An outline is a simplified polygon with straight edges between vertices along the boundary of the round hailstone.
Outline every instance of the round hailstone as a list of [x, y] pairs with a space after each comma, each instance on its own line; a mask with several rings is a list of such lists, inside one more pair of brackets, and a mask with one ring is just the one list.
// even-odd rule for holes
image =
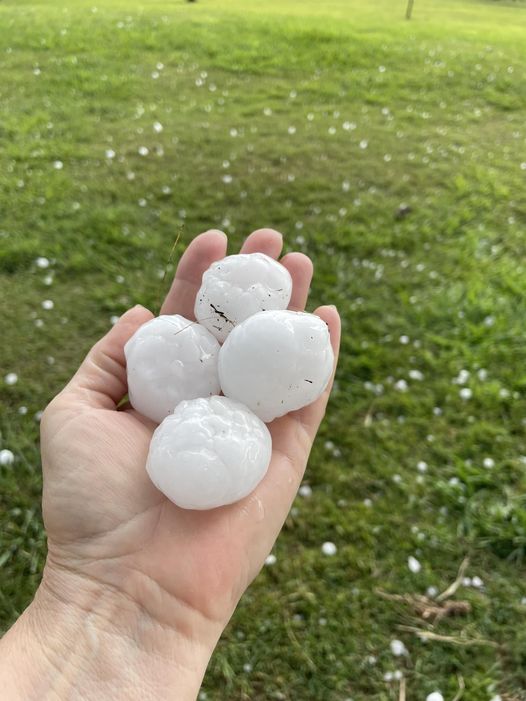
[[4, 466], [8, 466], [13, 464], [14, 460], [14, 456], [13, 452], [8, 449], [4, 449], [0, 450], [0, 465]]
[[337, 546], [332, 542], [325, 542], [324, 544], [323, 542], [321, 549], [323, 554], [328, 556], [332, 556], [336, 554], [337, 550]]
[[235, 502], [249, 494], [265, 475], [271, 458], [272, 447], [270, 434], [264, 423], [239, 402], [220, 396], [182, 401], [172, 415], [168, 416], [156, 430], [152, 438], [146, 468], [154, 485], [173, 502], [182, 508], [204, 510], [226, 505]]
[[197, 294], [194, 312], [197, 320], [204, 326], [222, 343], [237, 324], [258, 312], [268, 310], [284, 310], [289, 305], [292, 289], [292, 279], [287, 269], [275, 260], [262, 253], [232, 255], [214, 263], [210, 267], [203, 275], [201, 288]]
[[216, 339], [203, 327], [179, 315], [162, 315], [147, 322], [138, 329], [125, 346], [129, 399], [133, 407], [143, 415], [159, 423], [167, 416], [172, 413], [177, 405], [183, 400], [214, 395], [220, 392], [217, 368], [218, 351], [220, 347]]
[[317, 399], [326, 387], [332, 374], [334, 358], [327, 324], [316, 315], [283, 310], [260, 312], [248, 318], [233, 330], [222, 347], [219, 356], [218, 368], [222, 391], [227, 396], [242, 402], [265, 422], [307, 405]]

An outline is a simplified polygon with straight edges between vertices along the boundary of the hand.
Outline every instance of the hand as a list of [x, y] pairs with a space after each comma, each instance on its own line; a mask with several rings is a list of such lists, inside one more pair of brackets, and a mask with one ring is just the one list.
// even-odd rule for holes
[[[164, 497], [150, 482], [144, 467], [155, 424], [130, 408], [116, 409], [127, 390], [124, 345], [134, 332], [154, 315], [142, 307], [134, 307], [92, 348], [75, 376], [44, 412], [41, 429], [44, 478], [43, 510], [48, 539], [48, 557], [41, 589], [34, 604], [55, 611], [66, 605], [93, 617], [96, 639], [109, 632], [132, 639], [135, 648], [148, 653], [144, 666], [153, 665], [160, 676], [159, 659], [175, 660], [184, 683], [171, 678], [164, 682], [149, 674], [154, 698], [173, 697], [174, 686], [181, 689], [179, 698], [195, 698], [211, 652], [244, 590], [258, 573], [282, 526], [302, 478], [312, 444], [329, 398], [330, 386], [314, 404], [272, 422], [273, 457], [267, 475], [254, 492], [239, 503], [205, 512], [181, 510]], [[194, 239], [181, 258], [172, 286], [160, 312], [193, 318], [193, 304], [203, 273], [211, 263], [226, 255], [227, 237], [219, 231], [210, 231]], [[312, 262], [302, 253], [292, 253], [281, 258], [294, 280], [290, 309], [304, 310], [312, 274]], [[277, 258], [282, 250], [282, 235], [264, 228], [250, 235], [240, 251], [260, 251]], [[339, 317], [334, 307], [322, 307], [315, 312], [328, 323], [336, 356], [339, 344]], [[110, 698], [120, 698], [115, 688]], [[145, 682], [142, 676], [142, 699]]]

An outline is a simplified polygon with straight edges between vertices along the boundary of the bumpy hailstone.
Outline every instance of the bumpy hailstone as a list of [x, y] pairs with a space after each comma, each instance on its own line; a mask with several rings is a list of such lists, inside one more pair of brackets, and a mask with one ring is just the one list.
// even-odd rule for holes
[[212, 264], [203, 276], [202, 285], [196, 297], [195, 310], [196, 319], [204, 326], [222, 343], [233, 329], [237, 325], [255, 313], [266, 310], [284, 310], [289, 305], [292, 289], [292, 280], [287, 268], [263, 253], [254, 253], [229, 256]]
[[172, 415], [168, 416], [156, 430], [151, 443], [146, 468], [151, 479], [158, 489], [177, 505], [183, 508], [201, 510], [214, 508], [235, 502], [249, 494], [263, 478], [269, 465], [272, 449], [270, 433], [264, 423], [240, 403], [220, 396], [181, 402]]
[[143, 415], [159, 423], [167, 416], [172, 413], [177, 405], [183, 400], [214, 395], [220, 392], [217, 368], [218, 353], [220, 347], [216, 339], [203, 327], [179, 315], [162, 315], [142, 325], [125, 345], [125, 353], [127, 364], [128, 394], [132, 406]]
[[221, 387], [224, 394], [243, 403], [264, 421], [268, 422], [293, 410], [302, 408], [317, 399], [326, 387], [332, 373], [334, 358], [327, 324], [316, 315], [283, 310], [261, 312], [248, 318], [232, 331], [220, 351], [218, 364]]

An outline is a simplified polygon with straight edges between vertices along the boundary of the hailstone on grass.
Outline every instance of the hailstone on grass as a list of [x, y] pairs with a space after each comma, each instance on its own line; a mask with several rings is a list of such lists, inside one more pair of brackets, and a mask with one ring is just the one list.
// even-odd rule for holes
[[230, 504], [248, 495], [263, 478], [269, 465], [272, 449], [270, 433], [264, 423], [239, 402], [220, 396], [182, 401], [172, 414], [166, 418], [156, 430], [151, 442], [146, 468], [152, 482], [173, 502], [182, 508], [203, 510]]
[[133, 407], [143, 415], [159, 423], [172, 412], [180, 401], [219, 394], [220, 390], [217, 367], [218, 354], [220, 347], [216, 339], [203, 327], [179, 315], [161, 315], [142, 325], [125, 345], [129, 399]]
[[221, 387], [224, 394], [243, 403], [265, 422], [307, 405], [316, 400], [326, 387], [332, 374], [334, 358], [327, 324], [317, 316], [312, 314], [284, 310], [261, 312], [251, 316], [240, 324], [231, 332], [220, 351], [218, 365]]
[[274, 259], [262, 253], [230, 255], [212, 264], [203, 275], [201, 288], [197, 294], [195, 308], [196, 319], [204, 326], [222, 343], [237, 325], [255, 313], [266, 310], [284, 310], [289, 305], [292, 289], [292, 280], [288, 270]]
[[3, 466], [9, 466], [13, 464], [14, 460], [14, 456], [13, 452], [8, 449], [4, 449], [0, 450], [0, 465]]

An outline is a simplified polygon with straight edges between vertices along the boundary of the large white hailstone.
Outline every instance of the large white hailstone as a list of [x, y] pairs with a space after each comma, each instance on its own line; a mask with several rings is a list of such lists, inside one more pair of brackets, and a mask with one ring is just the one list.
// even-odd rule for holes
[[127, 368], [128, 391], [130, 402], [135, 409], [145, 416], [159, 423], [183, 400], [214, 395], [220, 392], [217, 367], [218, 354], [220, 347], [216, 339], [203, 327], [179, 315], [161, 315], [142, 325], [125, 345]]
[[265, 475], [271, 458], [272, 446], [270, 433], [262, 421], [239, 402], [220, 396], [182, 401], [172, 415], [168, 416], [155, 431], [151, 442], [146, 469], [155, 486], [177, 505], [183, 508], [201, 510], [214, 508], [232, 503], [248, 495]]
[[229, 255], [223, 259], [212, 264], [203, 275], [201, 288], [197, 294], [194, 312], [197, 320], [204, 326], [222, 343], [233, 329], [237, 325], [255, 313], [267, 310], [285, 310], [290, 302], [292, 287], [292, 280], [289, 271], [274, 259], [262, 253]]
[[224, 394], [243, 403], [264, 421], [268, 422], [293, 410], [299, 409], [315, 401], [326, 387], [332, 374], [334, 358], [327, 324], [317, 316], [312, 314], [283, 310], [260, 312], [248, 318], [232, 331], [220, 351], [218, 365], [221, 387]]

